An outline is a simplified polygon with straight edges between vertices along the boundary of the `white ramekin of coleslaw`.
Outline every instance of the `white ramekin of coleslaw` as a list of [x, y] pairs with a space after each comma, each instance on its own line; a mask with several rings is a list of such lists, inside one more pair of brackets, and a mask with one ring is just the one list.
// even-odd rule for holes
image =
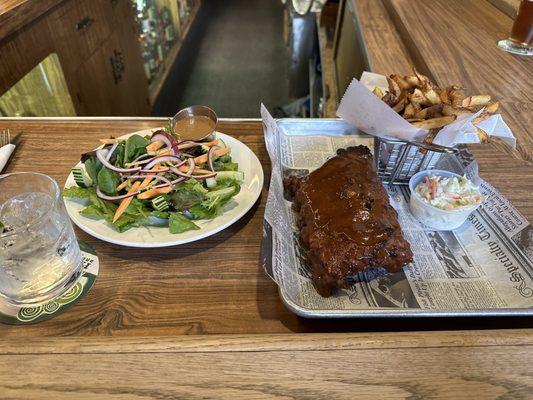
[[426, 170], [413, 175], [408, 184], [411, 192], [410, 209], [414, 217], [427, 226], [436, 230], [452, 230], [461, 226], [467, 218], [483, 201], [479, 188], [468, 179], [452, 172], [441, 170]]

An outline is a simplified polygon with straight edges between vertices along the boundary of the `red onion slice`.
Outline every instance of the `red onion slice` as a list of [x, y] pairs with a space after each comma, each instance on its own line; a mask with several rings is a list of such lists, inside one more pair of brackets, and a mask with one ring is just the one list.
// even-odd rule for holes
[[187, 178], [191, 178], [195, 167], [195, 162], [193, 158], [190, 158], [186, 160], [189, 164], [189, 168], [187, 172], [185, 173], [181, 172], [178, 167], [170, 167], [170, 170], [181, 177]]
[[114, 152], [118, 146], [119, 143], [117, 142], [113, 144], [106, 157], [107, 160], [109, 161], [111, 158]]
[[96, 155], [99, 160], [104, 166], [113, 171], [119, 173], [131, 173], [139, 171], [142, 167], [130, 168], [120, 168], [116, 167], [113, 165], [107, 160], [108, 150], [104, 149], [100, 149], [96, 151]]
[[163, 141], [165, 143], [166, 147], [170, 148], [175, 145], [177, 145], [177, 143], [173, 137], [166, 132], [162, 130], [157, 130], [159, 131], [154, 132], [151, 138], [151, 142], [159, 141]]
[[[148, 154], [149, 153], [146, 153], [139, 156], [130, 163], [128, 164], [141, 163], [140, 161], [143, 160], [142, 163], [146, 163], [152, 160], [150, 159], [154, 157], [153, 156]], [[145, 158], [148, 158], [148, 160], [145, 160]]]
[[158, 156], [153, 158], [144, 168], [146, 170], [151, 168], [156, 164], [161, 162], [165, 162], [170, 161], [179, 163], [176, 165], [179, 166], [185, 163], [185, 161], [183, 161], [178, 157], [174, 155], [165, 155], [163, 156]]
[[143, 173], [162, 173], [167, 172], [171, 169], [168, 167], [163, 167], [163, 168], [155, 170], [149, 169], [142, 169], [138, 172]]
[[123, 195], [115, 196], [108, 196], [101, 192], [100, 188], [96, 185], [96, 193], [98, 197], [105, 200], [112, 201], [121, 200], [127, 198], [132, 197], [140, 193], [142, 191], [137, 191], [133, 193], [128, 193]]
[[215, 177], [217, 174], [217, 172], [214, 172], [210, 174], [198, 175], [192, 175], [191, 178], [199, 180], [202, 180]]
[[217, 146], [212, 146], [209, 150], [207, 156], [208, 166], [211, 171], [215, 172], [213, 164], [213, 154]]

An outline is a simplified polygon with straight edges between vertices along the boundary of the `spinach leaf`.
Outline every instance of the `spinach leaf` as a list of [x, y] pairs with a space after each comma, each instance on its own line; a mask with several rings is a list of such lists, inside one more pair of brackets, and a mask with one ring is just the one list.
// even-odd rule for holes
[[120, 175], [117, 173], [107, 168], [102, 168], [98, 173], [97, 180], [98, 186], [103, 193], [111, 196], [117, 194], [116, 188], [120, 181]]
[[112, 156], [110, 162], [114, 165], [118, 167], [124, 167], [124, 163], [125, 145], [124, 143], [119, 143]]
[[97, 181], [97, 179], [98, 173], [102, 167], [102, 166], [101, 162], [95, 157], [93, 156], [89, 158], [84, 162], [85, 169], [91, 179], [94, 185]]
[[181, 214], [182, 213], [175, 212], [170, 214], [169, 221], [169, 229], [170, 233], [181, 233], [190, 230], [196, 230], [200, 229], [196, 224]]
[[139, 135], [133, 135], [126, 139], [124, 152], [123, 163], [131, 162], [132, 161], [139, 156], [146, 153], [146, 148], [150, 143], [150, 141], [146, 139]]

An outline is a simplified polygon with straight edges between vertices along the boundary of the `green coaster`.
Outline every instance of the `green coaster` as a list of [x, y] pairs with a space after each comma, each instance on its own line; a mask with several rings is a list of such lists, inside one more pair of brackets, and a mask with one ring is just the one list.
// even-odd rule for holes
[[93, 249], [83, 242], [78, 240], [79, 245], [82, 253], [84, 268], [82, 275], [76, 285], [63, 295], [43, 305], [35, 307], [22, 307], [9, 304], [4, 301], [0, 297], [0, 322], [13, 325], [31, 324], [47, 320], [67, 309], [88, 292], [95, 282], [99, 269], [99, 261], [97, 256]]

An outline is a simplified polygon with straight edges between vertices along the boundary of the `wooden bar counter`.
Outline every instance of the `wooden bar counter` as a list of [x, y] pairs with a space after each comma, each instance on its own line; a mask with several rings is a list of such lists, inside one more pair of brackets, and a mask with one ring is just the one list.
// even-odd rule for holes
[[[33, 325], [17, 326], [0, 325], [0, 398], [67, 398], [75, 392], [77, 398], [155, 398], [280, 399], [291, 398], [342, 399], [383, 397], [388, 398], [426, 397], [432, 394], [457, 399], [463, 394], [488, 398], [494, 394], [525, 395], [532, 392], [533, 380], [528, 366], [533, 360], [533, 337], [530, 320], [524, 318], [448, 319], [307, 320], [295, 316], [282, 305], [275, 285], [264, 273], [259, 262], [262, 223], [269, 179], [255, 207], [240, 221], [216, 235], [200, 241], [165, 249], [133, 249], [107, 244], [76, 229], [77, 236], [95, 249], [100, 259], [100, 271], [94, 287], [74, 306], [50, 320]], [[38, 120], [0, 120], [0, 127], [24, 132], [24, 139], [6, 171], [39, 171], [51, 176], [63, 185], [70, 169], [78, 160], [80, 153], [94, 147], [99, 138], [159, 126], [165, 120], [149, 119], [102, 119]], [[474, 148], [481, 167], [481, 175], [496, 186], [529, 220], [533, 219], [533, 203], [529, 200], [533, 187], [533, 167], [525, 162], [507, 158], [493, 145]], [[220, 130], [244, 142], [259, 156], [268, 178], [270, 168], [260, 120], [222, 120]]]
[[[263, 218], [269, 181], [270, 167], [260, 120], [222, 120], [218, 129], [241, 140], [257, 154], [265, 171], [265, 186], [258, 202], [238, 223], [207, 239], [167, 249], [133, 249], [110, 245], [77, 230], [76, 235], [94, 248], [100, 259], [100, 271], [94, 287], [78, 303], [49, 321], [23, 326], [0, 325], [0, 398], [19, 399], [99, 399], [355, 399], [438, 398], [461, 399], [531, 398], [533, 391], [533, 322], [529, 318], [313, 320], [299, 318], [285, 308], [279, 298], [276, 285], [264, 274], [259, 261]], [[405, 72], [413, 64], [443, 84], [463, 83], [474, 91], [485, 91], [504, 101], [502, 114], [519, 139], [519, 151], [511, 152], [498, 142], [470, 147], [480, 164], [480, 175], [494, 186], [529, 220], [533, 221], [533, 167], [529, 154], [533, 154], [531, 60], [506, 55], [495, 48], [495, 38], [507, 35], [512, 19], [496, 6], [501, 2], [480, 0], [458, 1], [354, 0], [373, 70], [380, 73]], [[127, 118], [79, 119], [0, 119], [0, 128], [24, 133], [24, 138], [6, 172], [37, 171], [53, 176], [61, 186], [82, 152], [94, 148], [99, 138], [160, 126], [165, 120]]]

